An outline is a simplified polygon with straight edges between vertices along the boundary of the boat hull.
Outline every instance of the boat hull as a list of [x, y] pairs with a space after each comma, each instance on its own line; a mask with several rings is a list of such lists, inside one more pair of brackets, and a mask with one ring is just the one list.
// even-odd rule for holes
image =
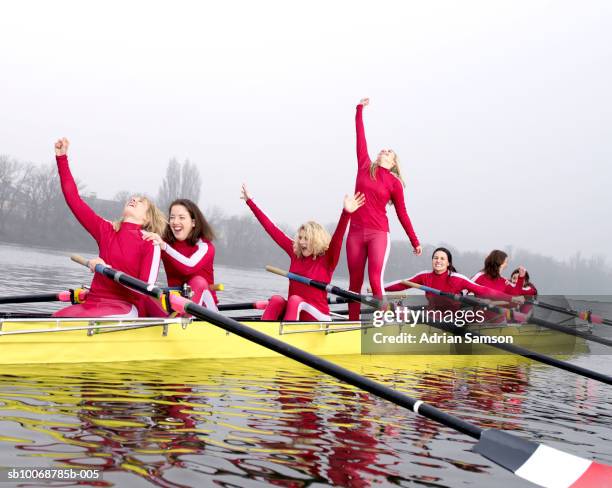
[[[125, 322], [96, 319], [74, 320], [3, 320], [0, 335], [0, 364], [31, 364], [193, 359], [217, 359], [273, 357], [279, 354], [202, 321], [176, 321], [154, 322], [145, 320]], [[380, 328], [365, 327], [358, 323], [344, 322], [320, 323], [242, 322], [252, 328], [316, 355], [325, 356], [367, 354], [404, 354], [427, 355], [462, 354], [498, 354], [504, 352], [485, 344], [459, 344], [450, 342], [406, 344], [372, 348], [373, 333], [382, 333], [388, 335], [409, 332], [420, 338], [425, 334], [431, 336], [452, 336], [426, 325], [411, 327], [390, 324]], [[491, 336], [500, 335], [513, 338], [511, 342], [539, 352], [565, 354], [587, 351], [587, 347], [582, 339], [527, 324], [520, 326], [500, 326], [480, 328], [480, 334]]]

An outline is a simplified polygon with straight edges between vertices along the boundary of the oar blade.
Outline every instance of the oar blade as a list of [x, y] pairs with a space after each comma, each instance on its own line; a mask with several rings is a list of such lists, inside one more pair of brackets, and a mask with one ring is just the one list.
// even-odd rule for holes
[[478, 443], [474, 446], [473, 450], [500, 466], [512, 472], [516, 475], [539, 486], [547, 488], [589, 488], [612, 487], [612, 466], [597, 463], [559, 450], [545, 445], [526, 440], [506, 432], [494, 429], [488, 429], [483, 432]]

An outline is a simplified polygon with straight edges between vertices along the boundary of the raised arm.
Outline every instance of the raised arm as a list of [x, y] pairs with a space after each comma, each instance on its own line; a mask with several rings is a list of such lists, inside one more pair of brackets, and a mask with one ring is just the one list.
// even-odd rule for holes
[[507, 293], [514, 296], [523, 295], [522, 290], [524, 285], [525, 279], [524, 275], [518, 277], [517, 282], [514, 284], [509, 281], [506, 282], [505, 291]]
[[264, 213], [261, 209], [259, 209], [250, 196], [244, 183], [242, 186], [242, 194], [241, 198], [245, 200], [246, 203], [265, 230], [276, 243], [291, 257], [295, 256], [293, 248], [293, 240], [290, 238], [271, 221]]
[[395, 179], [391, 193], [391, 198], [393, 202], [397, 216], [401, 224], [409, 238], [417, 256], [421, 254], [421, 249], [419, 241], [414, 230], [410, 219], [406, 210], [405, 204], [403, 187], [399, 179]]
[[356, 127], [356, 143], [358, 167], [360, 169], [369, 167], [371, 161], [368, 152], [363, 119], [363, 107], [369, 104], [369, 99], [364, 97], [356, 107], [356, 115], [355, 119]]
[[362, 193], [358, 192], [353, 196], [344, 195], [344, 207], [339, 221], [330, 242], [330, 244], [326, 254], [328, 265], [332, 270], [335, 269], [338, 263], [342, 247], [344, 236], [352, 213], [362, 206], [365, 202], [365, 197]]
[[533, 285], [525, 286], [526, 268], [523, 266], [519, 266], [519, 275], [515, 284], [507, 282], [505, 291], [509, 294], [515, 296], [537, 296], [537, 291]]
[[69, 141], [65, 138], [56, 141], [55, 146], [56, 158], [61, 187], [65, 200], [71, 211], [84, 228], [90, 233], [94, 239], [98, 242], [101, 237], [101, 225], [113, 225], [99, 216], [83, 201], [78, 192], [78, 189], [70, 170], [68, 162], [67, 153]]

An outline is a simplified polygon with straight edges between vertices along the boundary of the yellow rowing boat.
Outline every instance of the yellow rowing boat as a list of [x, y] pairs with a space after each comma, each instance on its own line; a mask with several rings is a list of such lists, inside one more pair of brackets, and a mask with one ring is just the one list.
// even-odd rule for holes
[[[150, 360], [217, 359], [275, 357], [276, 353], [203, 321], [183, 319], [0, 319], [0, 364], [21, 364], [106, 362]], [[451, 354], [498, 354], [502, 352], [482, 342], [456, 342], [453, 335], [426, 325], [413, 326], [390, 324], [378, 328], [358, 322], [271, 322], [253, 321], [242, 323], [270, 336], [319, 356], [374, 354], [436, 355]], [[477, 329], [481, 335], [492, 338], [503, 338], [503, 342], [518, 345], [543, 353], [571, 354], [588, 351], [584, 339], [526, 324], [528, 325], [482, 326]], [[401, 342], [401, 337], [412, 334], [416, 337], [413, 343]], [[380, 341], [381, 337], [395, 337], [400, 339]]]

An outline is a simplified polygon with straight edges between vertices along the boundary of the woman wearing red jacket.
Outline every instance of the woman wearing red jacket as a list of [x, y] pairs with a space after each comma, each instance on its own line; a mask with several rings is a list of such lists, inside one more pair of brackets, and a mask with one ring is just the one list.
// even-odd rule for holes
[[[142, 230], [161, 232], [165, 224], [163, 213], [147, 198], [139, 196], [132, 196], [124, 207], [121, 219], [116, 222], [111, 222], [97, 215], [81, 198], [68, 164], [67, 153], [69, 142], [65, 137], [57, 141], [55, 145], [56, 157], [62, 192], [70, 209], [77, 219], [98, 244], [100, 257], [89, 261], [92, 271], [97, 263], [107, 264], [112, 267], [154, 285], [158, 275], [160, 254], [159, 248], [151, 243], [143, 241], [141, 235]], [[134, 317], [146, 315], [146, 297], [128, 289], [108, 278], [96, 273], [94, 277], [85, 303], [69, 306], [55, 313], [55, 317]]]
[[[269, 236], [285, 251], [291, 260], [289, 271], [319, 281], [329, 283], [338, 262], [345, 232], [352, 213], [364, 204], [365, 198], [359, 192], [352, 197], [344, 196], [344, 208], [334, 234], [331, 238], [323, 226], [313, 221], [307, 222], [300, 226], [294, 239], [290, 238], [273, 223], [255, 203], [248, 192], [247, 187], [242, 185], [242, 197]], [[278, 295], [272, 296], [262, 316], [262, 320], [277, 320], [282, 317], [286, 320], [321, 321], [331, 321], [326, 292], [295, 281], [289, 280], [288, 300]]]
[[[521, 266], [512, 272], [510, 283], [513, 289], [513, 295], [527, 297], [533, 299], [537, 299], [538, 292], [535, 286], [530, 281], [530, 277], [525, 267]], [[525, 314], [530, 313], [533, 308], [533, 305], [527, 303], [521, 306], [520, 311]]]
[[510, 284], [514, 290], [513, 294], [515, 295], [535, 297], [539, 294], [535, 286], [530, 282], [530, 278], [529, 274], [526, 269], [522, 265], [520, 267], [514, 270], [511, 275]]
[[[471, 280], [480, 285], [503, 292], [509, 295], [519, 296], [522, 294], [516, 292], [516, 288], [505, 278], [501, 274], [508, 264], [508, 255], [504, 251], [498, 250], [492, 250], [485, 259], [484, 268], [473, 276]], [[491, 323], [499, 323], [505, 320], [503, 316], [495, 312], [489, 311], [485, 311], [485, 321]], [[519, 286], [522, 287], [522, 278], [520, 278], [521, 282]]]
[[[357, 106], [356, 117], [357, 158], [358, 166], [355, 189], [366, 197], [365, 205], [356, 211], [352, 219], [346, 245], [348, 266], [350, 278], [350, 290], [360, 294], [363, 282], [366, 262], [368, 262], [368, 276], [373, 295], [378, 299], [382, 298], [383, 276], [390, 249], [389, 227], [386, 210], [387, 205], [393, 204], [397, 215], [410, 240], [416, 255], [420, 255], [422, 250], [406, 210], [404, 198], [404, 184], [397, 156], [393, 150], [385, 149], [380, 151], [374, 162], [369, 158], [362, 115], [363, 108], [369, 104], [369, 98], [363, 98]], [[360, 313], [360, 303], [354, 302], [349, 304], [349, 319], [358, 321]]]
[[151, 240], [162, 248], [162, 259], [169, 287], [181, 287], [186, 284], [190, 287], [193, 293], [192, 301], [216, 312], [218, 300], [212, 286], [214, 282], [214, 266], [215, 248], [212, 241], [215, 237], [214, 231], [197, 205], [189, 199], [177, 199], [170, 204], [169, 211], [169, 222], [165, 229], [163, 237], [153, 233], [143, 233], [144, 240]]

